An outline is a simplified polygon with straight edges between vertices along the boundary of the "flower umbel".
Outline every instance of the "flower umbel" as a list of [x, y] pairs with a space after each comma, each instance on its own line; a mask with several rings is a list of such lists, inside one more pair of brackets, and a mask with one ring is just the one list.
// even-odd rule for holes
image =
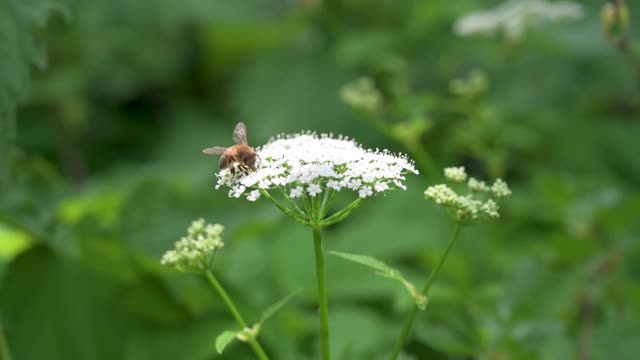
[[175, 243], [175, 248], [166, 252], [161, 259], [162, 264], [176, 269], [180, 271], [196, 271], [205, 270], [209, 268], [218, 250], [225, 246], [222, 240], [223, 226], [218, 224], [206, 224], [203, 218], [193, 221], [187, 231], [187, 236], [183, 237]]
[[444, 173], [446, 178], [451, 180], [455, 182], [462, 182], [466, 180], [467, 176], [466, 172], [464, 167], [450, 167], [444, 169]]
[[[331, 135], [310, 133], [303, 133], [287, 136], [281, 136], [256, 149], [261, 160], [255, 171], [238, 175], [224, 169], [217, 174], [218, 180], [217, 189], [224, 186], [229, 188], [229, 196], [238, 198], [244, 196], [250, 201], [255, 201], [261, 195], [269, 199], [282, 211], [297, 221], [312, 228], [313, 233], [319, 309], [322, 359], [330, 360], [328, 301], [325, 276], [322, 238], [321, 229], [346, 219], [357, 207], [363, 199], [397, 188], [406, 189], [404, 182], [406, 172], [418, 173], [413, 164], [407, 157], [395, 155], [385, 150], [368, 150], [363, 148], [354, 141], [342, 136], [335, 138]], [[330, 215], [328, 213], [336, 195], [341, 192], [352, 195], [355, 199], [351, 203]], [[248, 338], [252, 334], [246, 330], [242, 335]], [[366, 100], [362, 105], [373, 106], [375, 101], [370, 104]]]
[[[399, 156], [386, 151], [364, 149], [353, 140], [342, 136], [335, 138], [330, 134], [301, 133], [288, 136], [281, 136], [256, 149], [261, 159], [256, 171], [239, 176], [231, 174], [227, 168], [217, 173], [218, 181], [216, 188], [229, 187], [229, 197], [245, 197], [252, 202], [262, 195], [273, 201], [282, 210], [302, 222], [311, 221], [318, 222], [324, 218], [337, 192], [342, 191], [355, 194], [360, 199], [370, 197], [397, 188], [405, 189], [404, 181], [406, 173], [418, 173], [412, 161], [405, 156]], [[274, 198], [276, 193], [287, 202], [288, 208], [281, 204]]]
[[[463, 195], [459, 194], [454, 190], [445, 184], [440, 184], [428, 187], [425, 193], [426, 198], [431, 199], [437, 204], [445, 207], [449, 213], [456, 221], [461, 222], [478, 220], [484, 218], [499, 218], [499, 208], [497, 203], [489, 196], [493, 195], [497, 198], [504, 197], [511, 195], [511, 191], [502, 179], [498, 179], [490, 186], [486, 185], [484, 181], [480, 181], [472, 177], [467, 182], [468, 193]], [[462, 183], [468, 178], [464, 167], [454, 167], [444, 169], [445, 177], [457, 183]]]
[[581, 19], [584, 15], [584, 11], [583, 7], [580, 3], [572, 1], [558, 1], [550, 2], [546, 0], [508, 0], [495, 8], [487, 10], [474, 12], [465, 15], [457, 20], [454, 25], [454, 30], [457, 35], [464, 36], [480, 33], [485, 34], [504, 33], [509, 40], [516, 40], [520, 38], [528, 27], [533, 23], [543, 20], [555, 21]]

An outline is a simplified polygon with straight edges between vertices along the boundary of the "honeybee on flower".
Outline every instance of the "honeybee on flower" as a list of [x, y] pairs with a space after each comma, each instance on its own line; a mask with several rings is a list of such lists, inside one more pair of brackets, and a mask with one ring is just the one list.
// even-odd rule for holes
[[315, 197], [331, 192], [350, 191], [364, 198], [396, 188], [405, 189], [404, 181], [406, 173], [418, 173], [413, 162], [403, 155], [396, 155], [386, 150], [371, 150], [365, 149], [353, 140], [342, 136], [335, 138], [329, 134], [302, 133], [278, 137], [261, 147], [255, 149], [262, 161], [259, 167], [242, 177], [235, 176], [231, 167], [222, 167], [217, 174], [218, 180], [216, 188], [229, 187], [229, 196], [238, 198], [244, 196], [251, 201], [255, 201], [259, 196], [258, 190], [282, 189], [290, 198]]
[[253, 148], [248, 145], [247, 138], [247, 131], [245, 123], [240, 122], [235, 126], [233, 133], [233, 138], [235, 145], [228, 147], [217, 146], [204, 149], [202, 153], [209, 155], [221, 155], [219, 166], [220, 169], [229, 169], [230, 173], [235, 175], [238, 171], [241, 173], [247, 173], [256, 169], [259, 158]]

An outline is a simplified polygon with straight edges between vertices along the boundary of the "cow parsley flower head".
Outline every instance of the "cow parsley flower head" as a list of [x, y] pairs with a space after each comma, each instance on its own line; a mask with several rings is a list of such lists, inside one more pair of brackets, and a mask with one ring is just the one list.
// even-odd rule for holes
[[[511, 195], [511, 191], [502, 179], [497, 179], [490, 187], [484, 182], [471, 177], [467, 183], [467, 190], [465, 194], [460, 194], [446, 184], [441, 184], [430, 186], [424, 193], [427, 198], [432, 200], [437, 204], [445, 207], [451, 217], [460, 223], [478, 220], [484, 218], [499, 218], [499, 207], [495, 200], [489, 196], [495, 196], [496, 198], [505, 197]], [[468, 178], [464, 167], [453, 167], [444, 169], [446, 178], [456, 183], [462, 183]]]
[[[357, 197], [354, 206], [358, 204], [360, 199], [383, 194], [392, 189], [406, 189], [404, 182], [406, 173], [418, 173], [413, 162], [403, 155], [395, 155], [386, 150], [371, 150], [365, 149], [353, 140], [342, 136], [336, 138], [331, 135], [306, 132], [298, 134], [277, 137], [265, 145], [255, 149], [261, 159], [255, 171], [243, 174], [233, 174], [227, 169], [223, 169], [217, 173], [218, 182], [215, 189], [225, 187], [229, 189], [229, 196], [236, 198], [244, 197], [253, 202], [261, 195], [266, 197], [289, 215], [296, 215], [299, 221], [309, 223], [323, 220], [337, 192], [350, 193]], [[275, 198], [279, 197], [288, 204], [286, 207]]]
[[451, 180], [455, 182], [463, 182], [466, 180], [467, 176], [466, 172], [464, 167], [450, 167], [444, 169], [444, 174], [446, 178]]
[[196, 270], [202, 270], [206, 269], [210, 266], [217, 251], [223, 247], [222, 235], [224, 228], [221, 224], [206, 224], [203, 218], [193, 221], [187, 231], [187, 236], [183, 237], [175, 243], [175, 248], [166, 252], [161, 259], [161, 264], [174, 268], [181, 271]]
[[581, 19], [584, 15], [584, 10], [582, 4], [572, 1], [558, 1], [550, 2], [546, 0], [509, 0], [492, 9], [469, 13], [456, 20], [454, 27], [455, 33], [460, 36], [467, 36], [480, 33], [485, 34], [503, 33], [510, 40], [518, 40], [531, 25], [541, 20], [556, 21]]

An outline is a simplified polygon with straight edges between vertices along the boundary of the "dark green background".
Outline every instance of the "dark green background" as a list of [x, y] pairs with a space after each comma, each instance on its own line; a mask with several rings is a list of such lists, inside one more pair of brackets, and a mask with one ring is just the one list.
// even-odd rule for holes
[[[494, 6], [500, 1], [442, 0], [348, 0], [327, 2], [282, 0], [65, 0], [0, 0], [0, 118], [6, 126], [12, 118], [8, 110], [20, 101], [15, 138], [2, 137], [5, 182], [0, 197], [0, 325], [13, 360], [166, 359], [252, 359], [248, 346], [236, 342], [220, 357], [212, 345], [219, 332], [236, 327], [221, 301], [200, 277], [170, 272], [159, 265], [159, 258], [197, 217], [225, 225], [226, 246], [215, 264], [215, 272], [248, 319], [256, 320], [265, 307], [300, 286], [305, 290], [264, 326], [260, 339], [273, 359], [318, 359], [317, 321], [311, 231], [284, 216], [263, 198], [256, 203], [228, 198], [225, 190], [214, 191], [216, 160], [201, 154], [201, 148], [229, 144], [236, 121], [247, 123], [250, 144], [261, 145], [274, 135], [308, 129], [352, 136], [365, 146], [407, 153], [406, 144], [376, 131], [371, 120], [340, 102], [340, 87], [361, 76], [371, 76], [386, 96], [385, 122], [398, 125], [420, 119], [430, 127], [418, 138], [440, 168], [460, 164], [476, 177], [507, 179], [515, 194], [503, 203], [501, 219], [466, 228], [431, 292], [429, 305], [417, 322], [406, 353], [416, 359], [637, 359], [640, 355], [640, 192], [640, 110], [633, 69], [606, 39], [598, 19], [602, 1], [585, 1], [585, 17], [578, 21], [538, 24], [516, 43], [497, 36], [455, 37], [451, 27], [456, 18], [467, 12]], [[326, 231], [326, 248], [375, 256], [402, 270], [414, 282], [421, 285], [437, 261], [451, 228], [443, 211], [424, 199], [423, 190], [441, 179], [424, 175], [407, 177], [408, 189], [366, 200], [350, 218]], [[327, 259], [332, 347], [334, 359], [385, 359], [412, 301], [400, 285], [338, 258]], [[489, 90], [477, 99], [461, 100], [449, 91], [450, 80], [467, 76], [473, 70], [482, 70], [490, 80]], [[632, 1], [631, 20], [640, 19], [640, 7]]]

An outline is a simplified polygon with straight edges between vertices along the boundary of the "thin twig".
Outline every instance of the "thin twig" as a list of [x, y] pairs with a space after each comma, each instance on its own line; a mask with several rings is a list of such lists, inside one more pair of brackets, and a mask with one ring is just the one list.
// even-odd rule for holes
[[[636, 84], [638, 93], [640, 96], [640, 55], [635, 52], [631, 45], [629, 31], [623, 28], [615, 44], [618, 49], [625, 55], [630, 63], [634, 68], [636, 75]], [[621, 25], [621, 18], [623, 9], [625, 5], [623, 0], [610, 0], [615, 10], [614, 14], [616, 23]]]
[[596, 265], [589, 279], [589, 284], [584, 290], [579, 300], [579, 316], [577, 354], [579, 360], [591, 360], [593, 357], [592, 349], [596, 304], [594, 300], [594, 294], [597, 289], [616, 266], [620, 260], [621, 256], [620, 252], [616, 250], [612, 250]]

